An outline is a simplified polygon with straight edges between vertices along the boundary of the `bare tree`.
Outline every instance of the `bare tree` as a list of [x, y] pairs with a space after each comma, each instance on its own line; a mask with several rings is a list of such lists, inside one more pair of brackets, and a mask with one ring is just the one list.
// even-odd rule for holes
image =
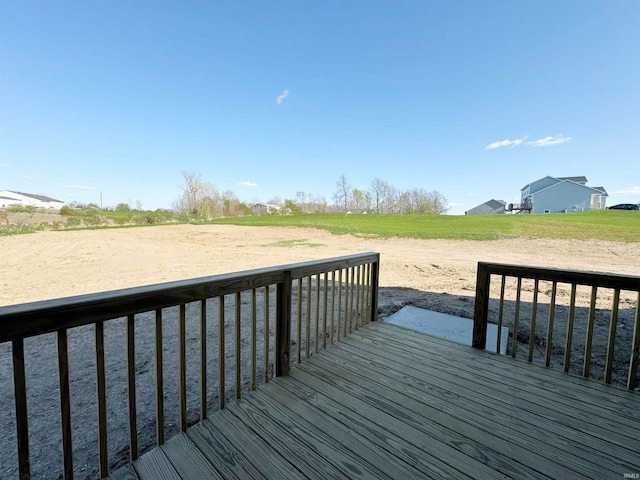
[[430, 197], [431, 209], [433, 214], [443, 214], [447, 212], [450, 208], [447, 201], [446, 197], [439, 192], [433, 191], [429, 193]]
[[382, 209], [382, 205], [386, 189], [388, 188], [388, 184], [383, 180], [377, 177], [371, 182], [371, 194], [373, 203], [375, 207], [374, 208], [375, 213], [383, 213]]
[[183, 191], [181, 196], [175, 204], [174, 207], [177, 212], [199, 220], [204, 220], [212, 218], [219, 214], [220, 198], [218, 190], [216, 186], [208, 182], [203, 182], [201, 172], [191, 171], [182, 171], [184, 182], [182, 189]]
[[349, 204], [349, 200], [351, 193], [351, 186], [348, 181], [344, 174], [340, 176], [336, 185], [337, 186], [337, 190], [335, 194], [336, 203], [344, 212], [348, 211]]

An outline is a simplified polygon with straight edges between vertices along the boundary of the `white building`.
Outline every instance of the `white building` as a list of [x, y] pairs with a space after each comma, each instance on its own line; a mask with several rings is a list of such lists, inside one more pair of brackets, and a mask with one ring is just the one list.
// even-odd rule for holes
[[46, 196], [5, 190], [0, 190], [0, 208], [6, 208], [14, 205], [31, 206], [38, 208], [59, 209], [66, 205], [63, 201], [57, 200]]
[[268, 204], [258, 203], [251, 206], [252, 214], [255, 215], [266, 215], [270, 214], [279, 213], [282, 208], [281, 206], [273, 204]]
[[586, 177], [556, 177], [546, 176], [527, 185], [521, 189], [521, 206], [528, 206], [531, 213], [561, 213], [583, 211], [593, 209], [606, 209], [606, 199], [608, 195], [604, 187], [590, 187], [586, 185], [587, 181]]

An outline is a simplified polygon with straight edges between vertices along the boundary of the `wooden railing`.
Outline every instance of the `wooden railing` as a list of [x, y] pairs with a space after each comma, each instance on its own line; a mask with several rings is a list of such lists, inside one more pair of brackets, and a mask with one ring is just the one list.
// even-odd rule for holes
[[[164, 443], [167, 427], [166, 408], [169, 347], [164, 331], [175, 327], [177, 331], [177, 383], [179, 430], [184, 432], [191, 421], [187, 414], [199, 409], [199, 418], [206, 418], [210, 408], [224, 408], [227, 397], [241, 398], [243, 390], [251, 390], [274, 375], [286, 375], [292, 363], [299, 362], [377, 317], [379, 253], [366, 253], [318, 261], [314, 261], [135, 288], [0, 308], [0, 355], [11, 347], [15, 417], [16, 462], [20, 478], [30, 478], [32, 471], [28, 406], [35, 401], [28, 390], [30, 369], [25, 367], [25, 340], [37, 339], [30, 349], [40, 351], [53, 333], [57, 338], [57, 378], [47, 397], [59, 394], [59, 412], [63, 458], [61, 468], [66, 479], [74, 476], [74, 451], [73, 432], [77, 431], [72, 410], [73, 382], [87, 381], [82, 374], [72, 378], [70, 339], [82, 336], [80, 351], [90, 349], [95, 377], [95, 406], [97, 430], [97, 474], [105, 478], [110, 472], [109, 441], [113, 411], [126, 410], [128, 430], [128, 460], [135, 461], [142, 450]], [[107, 373], [115, 377], [119, 370], [106, 368], [117, 355], [126, 358], [126, 374], [120, 383], [126, 383], [126, 408], [117, 408], [118, 400], [108, 397]], [[149, 421], [139, 417], [138, 407], [146, 407], [148, 403], [155, 403], [155, 442], [145, 446], [139, 444], [139, 425]], [[156, 365], [152, 372], [155, 393], [137, 391], [135, 386], [148, 362]], [[199, 406], [189, 407], [187, 382], [199, 382]], [[210, 385], [211, 350], [217, 351], [217, 383]], [[112, 340], [116, 345], [109, 356], [105, 357], [106, 344]], [[123, 326], [122, 332], [108, 336], [119, 324]], [[192, 363], [198, 375], [186, 375]], [[250, 365], [242, 364], [247, 347]], [[3, 378], [0, 391], [11, 390]], [[224, 337], [231, 334], [234, 338], [233, 348]], [[144, 348], [138, 348], [142, 337], [148, 337]], [[138, 397], [143, 395], [151, 401], [141, 403]], [[247, 329], [251, 338], [243, 338], [242, 331]], [[7, 473], [7, 460], [5, 456], [2, 467]], [[47, 369], [42, 363], [33, 370]], [[207, 344], [212, 338], [217, 345]]]
[[[510, 324], [510, 355], [532, 362], [536, 356], [546, 366], [562, 367], [565, 372], [572, 371], [586, 377], [594, 376], [593, 362], [599, 365], [599, 376], [607, 384], [612, 383], [613, 371], [626, 370], [626, 380], [621, 382], [632, 390], [636, 387], [640, 353], [640, 277], [615, 274], [478, 262], [473, 337], [472, 343], [475, 348], [486, 349], [487, 325], [491, 314], [492, 323], [497, 323], [498, 334], [495, 352], [500, 352], [502, 327], [507, 325], [506, 309], [509, 303], [513, 314]], [[574, 330], [584, 330], [584, 348], [575, 349], [573, 344], [581, 341], [575, 339]], [[527, 351], [518, 355], [518, 343], [528, 344]], [[530, 308], [524, 308], [523, 295], [530, 298]], [[572, 366], [572, 359], [582, 360], [581, 368]], [[599, 337], [607, 341], [594, 342], [594, 332], [599, 332]], [[542, 309], [541, 296], [549, 297]], [[491, 282], [493, 276], [499, 281], [499, 287]], [[512, 291], [511, 300], [506, 293]], [[511, 281], [510, 289], [505, 287]]]

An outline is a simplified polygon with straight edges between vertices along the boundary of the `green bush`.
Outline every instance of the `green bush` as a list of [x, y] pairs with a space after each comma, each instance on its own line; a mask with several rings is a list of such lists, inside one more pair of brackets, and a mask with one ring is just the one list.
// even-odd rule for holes
[[81, 226], [82, 220], [76, 217], [68, 217], [66, 221], [66, 226], [72, 228]]
[[17, 205], [12, 205], [8, 207], [7, 206], [7, 211], [11, 213], [21, 213], [28, 212], [28, 210], [26, 206], [15, 204]]
[[60, 210], [60, 214], [64, 216], [67, 216], [74, 215], [74, 210], [70, 207], [66, 205], [64, 205]]

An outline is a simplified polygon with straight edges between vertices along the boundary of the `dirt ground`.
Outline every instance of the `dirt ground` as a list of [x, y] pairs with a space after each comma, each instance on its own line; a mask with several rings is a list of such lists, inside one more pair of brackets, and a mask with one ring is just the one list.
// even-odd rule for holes
[[[370, 251], [380, 252], [381, 257], [379, 313], [380, 319], [407, 304], [472, 318], [477, 261], [487, 261], [640, 275], [640, 244], [597, 241], [506, 239], [488, 242], [444, 240], [386, 239], [348, 235], [338, 236], [316, 229], [272, 227], [244, 227], [221, 225], [175, 225], [168, 226], [76, 231], [53, 231], [0, 238], [0, 306], [138, 286]], [[30, 433], [35, 444], [31, 454], [37, 457], [36, 472], [46, 476], [59, 470], [59, 440], [49, 434], [56, 426], [45, 426], [48, 419], [57, 417], [57, 395], [50, 394], [57, 386], [55, 340], [49, 337], [47, 345], [36, 340], [26, 343], [26, 353], [32, 355], [28, 391], [41, 406], [29, 412], [34, 426]], [[94, 354], [83, 345], [92, 343], [92, 331], [70, 335], [72, 375], [72, 400], [76, 422], [92, 422], [95, 417], [95, 385], [90, 380], [94, 375]], [[86, 460], [75, 468], [78, 478], [95, 476], [95, 433], [74, 432], [75, 457]], [[104, 330], [113, 347], [114, 360], [107, 356], [108, 372], [115, 372], [111, 380], [114, 391], [108, 398], [126, 398], [125, 369], [116, 366], [115, 354], [124, 351], [123, 333], [114, 326], [112, 334]], [[594, 341], [594, 357], [601, 358], [606, 344], [611, 292], [604, 292], [599, 300]], [[566, 317], [567, 291], [560, 289], [552, 365], [558, 367], [562, 364]], [[530, 304], [533, 290], [525, 281], [520, 326], [517, 333], [519, 358], [525, 355], [529, 341]], [[623, 345], [629, 342], [637, 297], [622, 295], [618, 340]], [[148, 428], [140, 427], [143, 445], [153, 446], [153, 400], [140, 404], [140, 422], [148, 422]], [[13, 397], [0, 395], [0, 425], [12, 438], [15, 427], [11, 416]], [[544, 358], [547, 312], [540, 310], [535, 336], [535, 359]], [[140, 391], [153, 391], [154, 375], [151, 360], [141, 359], [138, 383]], [[110, 449], [115, 458], [126, 459], [126, 427], [110, 436]], [[10, 345], [0, 345], [0, 377], [11, 376]], [[0, 478], [15, 478], [15, 463], [0, 461]], [[507, 283], [506, 317], [513, 314], [515, 285]], [[580, 351], [585, 332], [584, 322], [577, 322], [574, 334], [576, 351]], [[629, 354], [621, 352], [619, 367], [614, 367], [614, 377], [622, 381]], [[8, 439], [0, 449], [0, 458], [15, 458], [14, 443]], [[579, 318], [589, 304], [589, 291], [578, 290]], [[110, 404], [110, 421], [125, 410], [115, 401]], [[549, 302], [549, 285], [540, 285], [540, 303]], [[570, 354], [573, 368], [581, 366], [580, 353]], [[197, 382], [189, 388], [190, 398], [197, 398]], [[175, 346], [172, 338], [176, 333], [167, 331], [167, 345]], [[593, 370], [602, 371], [602, 361], [595, 359]], [[140, 351], [153, 351], [151, 343], [141, 345]], [[494, 300], [492, 307], [494, 322], [497, 306]], [[169, 416], [177, 407], [167, 407]], [[187, 339], [197, 345], [197, 337]]]
[[486, 261], [622, 273], [640, 275], [640, 245], [600, 241], [509, 239], [485, 242], [445, 240], [385, 239], [335, 235], [315, 229], [272, 227], [242, 227], [226, 225], [179, 225], [155, 227], [99, 230], [46, 232], [24, 235], [0, 237], [0, 306], [190, 278], [369, 251], [381, 253], [380, 285], [457, 296], [474, 296], [477, 261]]

